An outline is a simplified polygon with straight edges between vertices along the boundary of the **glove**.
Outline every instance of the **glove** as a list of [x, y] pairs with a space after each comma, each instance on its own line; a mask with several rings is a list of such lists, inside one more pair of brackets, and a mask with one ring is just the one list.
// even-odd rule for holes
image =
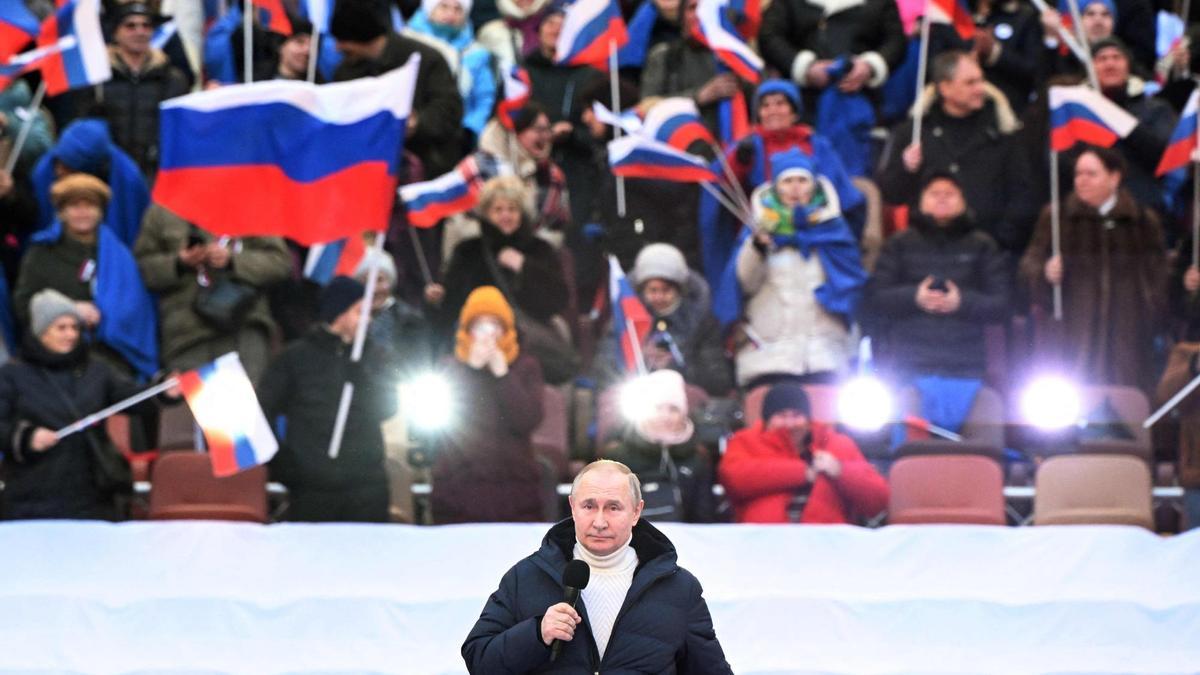
[[743, 139], [737, 144], [735, 152], [735, 159], [739, 164], [744, 165], [748, 164], [753, 160], [755, 152], [755, 145], [754, 140], [748, 137]]

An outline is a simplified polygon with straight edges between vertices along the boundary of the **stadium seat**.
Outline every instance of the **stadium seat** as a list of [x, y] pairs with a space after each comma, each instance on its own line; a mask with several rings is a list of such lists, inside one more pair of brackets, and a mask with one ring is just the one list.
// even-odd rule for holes
[[160, 451], [177, 450], [190, 450], [196, 448], [197, 444], [195, 420], [188, 405], [179, 404], [162, 408], [160, 416], [159, 436], [156, 449]]
[[938, 439], [907, 441], [897, 448], [892, 455], [896, 458], [926, 456], [934, 455], [943, 456], [979, 456], [986, 457], [999, 462], [1004, 459], [1004, 451], [1002, 446], [968, 440], [960, 442]]
[[1153, 447], [1150, 430], [1142, 428], [1142, 422], [1150, 415], [1150, 402], [1142, 391], [1133, 386], [1089, 386], [1081, 389], [1082, 411], [1085, 416], [1102, 406], [1106, 399], [1116, 413], [1123, 428], [1133, 435], [1132, 439], [1105, 438], [1101, 439], [1081, 439], [1078, 445], [1078, 452], [1088, 454], [1130, 454], [1148, 462], [1153, 458]]
[[[984, 386], [979, 391], [962, 427], [958, 432], [967, 441], [979, 444], [1003, 448], [1005, 444], [1005, 408], [1002, 396], [994, 389]], [[920, 416], [921, 406], [919, 394], [914, 387], [907, 387], [899, 394], [900, 406], [902, 414]], [[943, 439], [934, 438], [929, 442], [957, 443]], [[953, 454], [977, 454], [971, 452]]]
[[1090, 455], [1081, 454], [1056, 456], [1045, 460], [1038, 469], [1035, 480], [1034, 521], [1035, 525], [1076, 524], [1116, 524], [1133, 525], [1153, 530], [1152, 492], [1150, 472], [1146, 462], [1133, 456], [1121, 455]]
[[268, 519], [268, 511], [266, 485], [267, 473], [265, 466], [258, 466], [229, 477], [214, 478], [209, 455], [192, 451], [178, 451], [163, 453], [153, 465], [150, 497], [149, 518], [153, 520], [221, 520], [265, 523]]
[[543, 385], [543, 417], [541, 422], [532, 434], [532, 443], [535, 453], [546, 458], [553, 469], [557, 481], [568, 478], [569, 445], [568, 400], [564, 387]]
[[1002, 525], [1006, 524], [1002, 469], [995, 460], [980, 455], [928, 455], [903, 457], [891, 466], [889, 480], [891, 491], [888, 513], [889, 524], [926, 524], [930, 523]]

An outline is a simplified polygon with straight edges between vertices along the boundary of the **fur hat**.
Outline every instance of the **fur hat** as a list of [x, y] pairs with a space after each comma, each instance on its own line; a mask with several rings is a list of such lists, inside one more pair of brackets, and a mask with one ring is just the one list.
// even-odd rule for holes
[[77, 199], [90, 199], [98, 203], [101, 210], [106, 209], [111, 197], [111, 189], [101, 180], [87, 173], [73, 173], [58, 179], [52, 186], [50, 190], [50, 200], [56, 210], [60, 210], [69, 203]]
[[768, 392], [763, 402], [761, 418], [765, 422], [769, 421], [772, 416], [779, 412], [786, 410], [793, 410], [802, 413], [806, 416], [811, 417], [811, 408], [808, 396], [803, 386], [798, 384], [783, 383], [774, 385]]
[[47, 288], [33, 295], [30, 304], [30, 329], [33, 335], [40, 337], [50, 326], [54, 321], [63, 316], [70, 316], [75, 318], [77, 322], [83, 322], [75, 306], [74, 302], [58, 291], [51, 288]]
[[682, 253], [674, 246], [664, 243], [653, 243], [646, 246], [638, 253], [631, 275], [633, 283], [639, 287], [652, 279], [664, 279], [674, 284], [682, 289], [687, 283], [689, 272], [686, 261]]
[[335, 39], [358, 43], [366, 43], [386, 34], [389, 30], [385, 5], [377, 0], [340, 0], [336, 5], [330, 21], [330, 32]]
[[337, 276], [321, 291], [318, 302], [317, 318], [321, 323], [331, 324], [340, 316], [357, 302], [363, 299], [366, 287], [354, 279], [344, 276]]
[[506, 361], [510, 364], [516, 360], [519, 354], [514, 312], [500, 290], [493, 286], [481, 286], [470, 293], [460, 313], [456, 338], [455, 356], [463, 363], [467, 361], [473, 339], [469, 331], [471, 323], [480, 316], [489, 315], [499, 319], [504, 332], [496, 342], [504, 354]]

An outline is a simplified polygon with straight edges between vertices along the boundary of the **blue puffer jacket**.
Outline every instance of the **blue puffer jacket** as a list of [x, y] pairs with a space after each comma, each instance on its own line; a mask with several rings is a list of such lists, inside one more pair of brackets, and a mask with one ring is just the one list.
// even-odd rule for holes
[[473, 29], [469, 22], [457, 30], [433, 24], [423, 9], [417, 11], [409, 20], [405, 29], [406, 34], [423, 40], [440, 48], [455, 76], [464, 105], [463, 126], [471, 131], [477, 139], [492, 114], [497, 95], [497, 87], [490, 53], [475, 40]]
[[599, 658], [582, 601], [576, 606], [583, 619], [575, 640], [564, 644], [558, 659], [550, 663], [550, 649], [541, 641], [540, 622], [547, 608], [563, 600], [562, 575], [575, 543], [574, 522], [569, 518], [554, 525], [544, 539], [539, 551], [517, 563], [506, 573], [463, 645], [462, 654], [471, 673], [494, 675], [509, 673], [604, 673], [610, 675], [641, 673], [733, 673], [718, 642], [698, 579], [678, 565], [675, 547], [661, 532], [644, 520], [634, 526], [632, 545], [640, 558], [632, 585], [619, 612], [603, 660]]

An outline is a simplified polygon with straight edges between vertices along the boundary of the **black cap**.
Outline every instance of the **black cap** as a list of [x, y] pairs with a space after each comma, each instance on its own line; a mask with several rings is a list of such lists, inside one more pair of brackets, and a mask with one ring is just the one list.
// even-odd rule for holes
[[369, 42], [387, 33], [389, 29], [386, 6], [382, 3], [374, 0], [340, 0], [336, 5], [330, 23], [330, 32], [336, 40], [361, 43]]
[[324, 288], [319, 296], [317, 318], [321, 323], [330, 324], [358, 301], [363, 299], [365, 288], [361, 283], [347, 276], [337, 276]]
[[806, 416], [811, 416], [810, 402], [803, 385], [788, 383], [775, 385], [769, 390], [763, 402], [761, 419], [766, 422], [775, 414], [785, 410], [793, 410], [802, 413]]
[[148, 17], [152, 23], [158, 24], [163, 22], [165, 18], [158, 14], [148, 3], [135, 0], [132, 2], [125, 2], [117, 4], [112, 10], [112, 26], [117, 27], [126, 19], [131, 16], [139, 15]]

